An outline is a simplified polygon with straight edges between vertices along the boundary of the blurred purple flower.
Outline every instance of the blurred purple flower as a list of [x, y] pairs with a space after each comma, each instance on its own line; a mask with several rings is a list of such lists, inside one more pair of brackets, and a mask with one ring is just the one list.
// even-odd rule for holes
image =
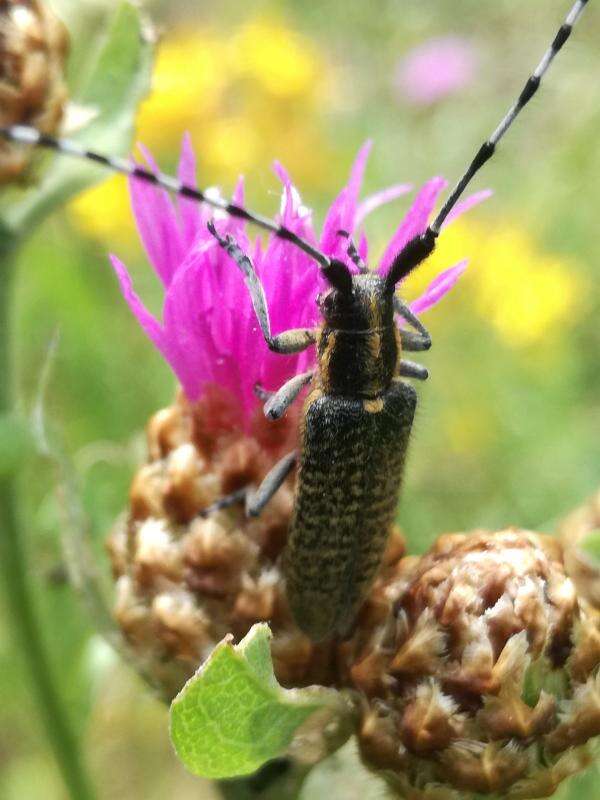
[[399, 62], [396, 69], [395, 84], [400, 95], [415, 105], [430, 105], [468, 85], [473, 79], [477, 64], [477, 57], [473, 47], [466, 39], [449, 36], [431, 39], [409, 51]]
[[[270, 352], [262, 337], [241, 273], [207, 230], [207, 221], [213, 217], [221, 234], [230, 233], [252, 257], [265, 288], [273, 332], [318, 324], [319, 317], [315, 299], [324, 286], [315, 262], [296, 247], [272, 235], [264, 246], [260, 239], [250, 242], [244, 222], [180, 197], [174, 203], [167, 193], [145, 182], [130, 179], [130, 194], [139, 232], [150, 261], [165, 288], [162, 323], [149, 313], [135, 292], [127, 269], [115, 255], [110, 256], [126, 301], [142, 327], [176, 374], [190, 400], [197, 401], [206, 386], [213, 383], [229, 391], [240, 402], [242, 423], [247, 430], [258, 403], [253, 391], [257, 381], [267, 389], [276, 389], [292, 375], [308, 369], [315, 361], [314, 348], [300, 354], [286, 357]], [[353, 270], [345, 251], [348, 244], [337, 234], [340, 229], [354, 232], [372, 210], [411, 190], [411, 186], [400, 183], [359, 202], [359, 194], [370, 146], [369, 142], [362, 147], [352, 169], [349, 181], [328, 210], [318, 245], [326, 254], [344, 259]], [[433, 178], [421, 189], [383, 256], [379, 271], [385, 273], [394, 255], [408, 239], [425, 229], [438, 196], [447, 184], [440, 178]], [[316, 244], [311, 211], [302, 205], [300, 196], [283, 167], [276, 163], [275, 171], [283, 185], [280, 215], [282, 224]], [[412, 307], [420, 313], [435, 304], [454, 284], [467, 265], [465, 260], [440, 274]], [[178, 175], [183, 182], [196, 186], [195, 159], [188, 136], [183, 143]], [[457, 207], [454, 217], [488, 195], [484, 192], [467, 199]], [[368, 244], [364, 232], [358, 232], [358, 247], [364, 259], [368, 257]], [[244, 205], [244, 183], [240, 179], [233, 198], [237, 204]], [[141, 150], [151, 169], [157, 169], [149, 152]]]

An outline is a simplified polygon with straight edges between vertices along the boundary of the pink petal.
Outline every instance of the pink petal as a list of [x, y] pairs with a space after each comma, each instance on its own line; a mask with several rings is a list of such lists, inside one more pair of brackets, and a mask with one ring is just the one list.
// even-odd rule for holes
[[281, 221], [283, 225], [289, 228], [299, 235], [314, 243], [315, 241], [314, 234], [312, 230], [310, 210], [303, 206], [300, 194], [292, 182], [289, 174], [280, 162], [274, 160], [273, 167], [274, 171], [282, 183], [284, 188], [281, 204], [280, 215]]
[[366, 235], [363, 230], [361, 234], [359, 242], [357, 247], [359, 254], [364, 262], [368, 265], [368, 241]]
[[283, 185], [283, 191], [281, 215], [281, 221], [284, 226], [288, 227], [293, 224], [294, 216], [294, 200], [292, 183], [289, 174], [280, 162], [276, 161], [273, 164], [273, 170], [281, 181]]
[[280, 161], [279, 162], [276, 158], [272, 165], [273, 171], [284, 185], [287, 183], [291, 183], [292, 181], [290, 174]]
[[465, 259], [454, 266], [445, 270], [436, 277], [421, 296], [411, 303], [410, 307], [413, 312], [418, 315], [424, 312], [433, 306], [446, 294], [451, 290], [460, 276], [465, 270], [469, 261]]
[[412, 184], [397, 184], [369, 196], [359, 204], [356, 212], [355, 223], [355, 227], [359, 227], [366, 217], [379, 207], [392, 201], [404, 195], [413, 189]]
[[442, 229], [457, 218], [488, 198], [494, 193], [489, 188], [478, 192], [474, 193], [463, 200], [457, 203], [450, 213], [448, 215], [442, 226]]
[[240, 175], [236, 183], [236, 186], [232, 197], [233, 203], [243, 208], [245, 200], [245, 183], [244, 176]]
[[209, 299], [203, 293], [205, 279], [210, 271], [210, 266], [206, 246], [191, 252], [178, 270], [166, 294], [163, 313], [164, 317], [165, 337], [168, 341], [170, 354], [169, 361], [190, 399], [195, 401], [200, 396], [203, 385], [214, 378], [213, 366], [217, 363], [218, 355], [214, 349], [214, 342], [210, 332], [212, 305], [216, 304], [219, 310], [224, 310], [224, 305], [219, 303], [219, 296]]
[[[248, 238], [246, 234], [246, 221], [242, 218], [231, 216], [225, 222], [224, 230], [234, 236], [240, 246], [245, 250], [248, 248]], [[245, 184], [243, 176], [239, 176], [232, 197], [232, 203], [242, 208], [245, 206]]]
[[[175, 270], [184, 253], [181, 230], [173, 204], [167, 192], [139, 179], [130, 178], [129, 182], [131, 202], [139, 233], [150, 261], [164, 285], [168, 286]], [[139, 146], [151, 170], [156, 173], [159, 169], [147, 149]]]
[[446, 187], [447, 183], [442, 177], [436, 177], [429, 180], [420, 190], [403, 220], [393, 236], [381, 260], [378, 271], [382, 276], [386, 273], [395, 257], [410, 239], [424, 231], [439, 194]]
[[373, 143], [369, 139], [360, 149], [352, 168], [348, 184], [342, 190], [329, 209], [323, 227], [321, 239], [321, 248], [326, 254], [334, 257], [343, 258], [346, 250], [345, 241], [338, 234], [338, 230], [345, 230], [352, 234], [354, 230], [358, 199], [367, 160]]
[[[199, 203], [195, 201], [179, 196], [177, 200], [185, 246], [188, 247], [192, 245], [202, 223]], [[189, 132], [185, 133], [182, 142], [181, 152], [178, 170], [178, 178], [184, 185], [197, 189], [196, 170], [196, 160]]]
[[118, 279], [123, 296], [131, 310], [138, 320], [143, 330], [163, 355], [168, 359], [164, 332], [161, 326], [155, 318], [145, 307], [139, 297], [133, 289], [131, 277], [126, 267], [117, 256], [110, 254], [109, 258]]
[[356, 206], [362, 185], [367, 161], [372, 148], [372, 140], [367, 140], [360, 148], [351, 170], [350, 179], [347, 187], [349, 204], [354, 215], [356, 211]]
[[281, 182], [285, 186], [292, 184], [291, 178], [289, 173], [279, 160], [274, 160], [272, 167], [273, 170]]

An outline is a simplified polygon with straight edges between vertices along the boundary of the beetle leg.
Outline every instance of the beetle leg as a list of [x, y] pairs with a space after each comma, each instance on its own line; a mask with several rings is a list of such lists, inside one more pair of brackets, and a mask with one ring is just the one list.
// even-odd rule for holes
[[283, 416], [289, 407], [295, 400], [301, 391], [312, 379], [314, 374], [313, 370], [296, 375], [283, 384], [277, 392], [271, 394], [264, 406], [264, 415], [270, 419], [275, 420]]
[[394, 295], [393, 301], [394, 311], [404, 319], [422, 338], [428, 342], [430, 347], [431, 341], [430, 334], [418, 317], [414, 314], [407, 303], [398, 295]]
[[403, 359], [400, 362], [399, 372], [400, 376], [413, 378], [419, 380], [426, 380], [429, 376], [428, 370], [422, 365], [415, 362]]
[[408, 351], [421, 351], [428, 350], [431, 346], [431, 337], [428, 331], [419, 319], [411, 310], [407, 303], [403, 300], [398, 295], [394, 295], [393, 301], [394, 305], [394, 311], [404, 319], [414, 330], [412, 331], [400, 330], [402, 348]]
[[253, 388], [254, 395], [261, 401], [265, 402], [274, 396], [275, 392], [266, 389], [258, 382], [256, 382]]
[[206, 518], [219, 511], [230, 507], [244, 500], [247, 494], [248, 488], [244, 487], [224, 496], [204, 509], [198, 512], [198, 516], [202, 518]]
[[402, 349], [408, 352], [419, 352], [428, 350], [431, 346], [431, 339], [410, 331], [400, 330], [400, 337]]
[[312, 329], [291, 329], [275, 336], [271, 334], [269, 314], [263, 286], [252, 262], [230, 235], [223, 237], [218, 233], [212, 221], [207, 224], [208, 229], [220, 245], [234, 261], [242, 273], [251, 298], [253, 307], [266, 343], [271, 350], [278, 353], [289, 354], [302, 351], [315, 342], [317, 337], [317, 331]]
[[219, 511], [228, 508], [241, 502], [245, 503], [246, 516], [257, 517], [282, 484], [296, 463], [297, 456], [296, 451], [292, 451], [277, 462], [265, 476], [258, 489], [248, 486], [239, 489], [219, 499], [206, 508], [198, 512], [197, 517], [206, 518]]
[[278, 490], [293, 468], [297, 459], [296, 451], [292, 451], [277, 462], [267, 474], [256, 491], [250, 487], [246, 492], [245, 501], [246, 514], [250, 517], [255, 517], [259, 516], [264, 507]]
[[302, 328], [290, 329], [270, 338], [264, 337], [269, 348], [273, 351], [282, 354], [291, 354], [300, 352], [306, 349], [317, 341], [318, 329]]

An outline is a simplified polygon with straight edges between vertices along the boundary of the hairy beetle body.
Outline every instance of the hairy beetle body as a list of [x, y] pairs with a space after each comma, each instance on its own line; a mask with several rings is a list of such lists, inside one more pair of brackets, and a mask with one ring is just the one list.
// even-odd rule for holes
[[347, 634], [380, 564], [395, 512], [417, 398], [414, 388], [399, 378], [401, 359], [401, 336], [394, 318], [394, 295], [380, 276], [365, 273], [349, 277], [349, 283], [332, 289], [318, 301], [325, 320], [317, 338], [318, 367], [314, 389], [306, 399], [301, 425], [296, 496], [285, 561], [288, 600], [297, 623], [314, 641]]
[[379, 566], [397, 505], [408, 442], [416, 405], [416, 393], [413, 387], [398, 378], [377, 401], [326, 395], [318, 388], [306, 400], [300, 447], [301, 453], [295, 506], [286, 555], [287, 592], [292, 612], [302, 629], [314, 640], [347, 633]]

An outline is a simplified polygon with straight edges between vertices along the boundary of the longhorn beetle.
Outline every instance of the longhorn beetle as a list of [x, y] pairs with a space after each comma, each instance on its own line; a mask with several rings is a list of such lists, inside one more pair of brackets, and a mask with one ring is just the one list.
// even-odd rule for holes
[[[273, 336], [263, 288], [250, 259], [230, 236], [221, 237], [211, 221], [209, 230], [242, 272], [265, 340], [271, 351], [287, 355], [317, 345], [318, 363], [316, 370], [290, 378], [275, 394], [259, 393], [265, 401], [265, 415], [274, 419], [281, 416], [309, 382], [314, 385], [304, 404], [298, 453], [290, 453], [274, 466], [257, 489], [250, 486], [224, 498], [204, 511], [204, 515], [244, 500], [248, 515], [258, 515], [297, 463], [298, 469], [295, 503], [285, 561], [288, 597], [297, 625], [316, 641], [347, 634], [380, 564], [396, 505], [416, 403], [416, 390], [402, 378], [427, 379], [427, 369], [402, 357], [402, 351], [425, 351], [432, 345], [428, 332], [395, 291], [396, 285], [433, 252], [441, 227], [471, 179], [492, 156], [497, 145], [519, 113], [536, 92], [547, 69], [571, 33], [588, 0], [577, 0], [523, 89], [490, 137], [485, 141], [426, 231], [410, 240], [395, 257], [384, 279], [366, 269], [347, 231], [338, 234], [348, 239], [348, 255], [359, 270], [354, 276], [343, 262], [328, 256], [281, 224], [191, 187], [161, 173], [153, 173], [126, 160], [94, 153], [71, 141], [57, 140], [25, 126], [0, 128], [0, 134], [12, 141], [54, 149], [68, 155], [90, 159], [117, 171], [209, 205], [261, 227], [304, 251], [315, 260], [331, 289], [317, 300], [324, 320], [318, 329], [294, 329]], [[398, 327], [394, 317], [399, 316], [408, 327]]]

